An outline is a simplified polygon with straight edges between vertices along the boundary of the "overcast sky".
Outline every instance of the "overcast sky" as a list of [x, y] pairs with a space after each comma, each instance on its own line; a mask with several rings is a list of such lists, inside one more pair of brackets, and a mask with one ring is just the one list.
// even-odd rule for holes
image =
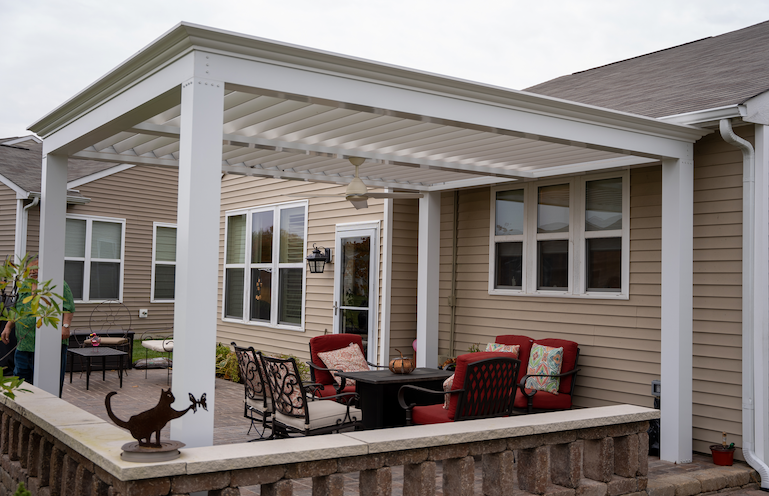
[[756, 24], [769, 19], [768, 0], [331, 0], [183, 0], [0, 0], [0, 137], [27, 135], [26, 128], [183, 20], [194, 23], [520, 90], [553, 78]]

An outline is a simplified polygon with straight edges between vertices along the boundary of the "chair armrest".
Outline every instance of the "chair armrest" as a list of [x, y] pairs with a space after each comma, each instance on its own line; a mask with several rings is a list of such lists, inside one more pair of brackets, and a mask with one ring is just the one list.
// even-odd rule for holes
[[407, 405], [405, 401], [405, 390], [408, 389], [430, 394], [435, 395], [453, 394], [457, 393], [464, 392], [464, 389], [459, 389], [448, 391], [438, 391], [432, 390], [417, 386], [411, 385], [404, 385], [399, 389], [398, 394], [398, 401], [401, 407], [406, 410], [410, 410], [415, 404]]
[[518, 385], [519, 388], [523, 391], [526, 382], [528, 378], [533, 377], [546, 377], [559, 378], [569, 376], [577, 373], [580, 369], [574, 369], [568, 372], [559, 374], [528, 374], [522, 377], [522, 379]]
[[342, 377], [335, 376], [332, 372], [344, 372], [343, 370], [339, 369], [324, 368], [317, 365], [310, 361], [305, 362], [311, 369], [325, 371], [332, 373], [332, 376], [337, 377], [340, 381], [339, 385], [334, 381], [333, 385], [337, 391], [337, 393], [341, 392], [346, 386], [346, 378]]
[[380, 365], [374, 364], [370, 362], [367, 361], [366, 363], [371, 367], [380, 368], [389, 368], [389, 366], [387, 365]]

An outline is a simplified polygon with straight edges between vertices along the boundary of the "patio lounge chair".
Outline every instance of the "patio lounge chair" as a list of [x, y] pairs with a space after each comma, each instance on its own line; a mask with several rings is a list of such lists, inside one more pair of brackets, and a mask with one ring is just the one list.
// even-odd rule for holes
[[[311, 361], [307, 362], [310, 368], [312, 382], [320, 385], [317, 391], [316, 395], [324, 398], [345, 393], [355, 393], [355, 386], [347, 384], [345, 379], [341, 378], [338, 384], [331, 373], [340, 370], [336, 369], [330, 369], [317, 354], [342, 349], [348, 347], [352, 342], [359, 346], [364, 357], [365, 357], [361, 336], [357, 334], [352, 334], [342, 333], [340, 334], [330, 334], [318, 336], [311, 338], [309, 342]], [[367, 362], [366, 362], [369, 367], [386, 368]]]
[[[274, 409], [271, 392], [265, 381], [263, 365], [261, 363], [261, 354], [256, 352], [253, 347], [241, 347], [232, 341], [238, 363], [240, 375], [245, 387], [244, 404], [244, 417], [250, 419], [251, 423], [247, 436], [253, 427], [259, 435], [259, 439], [265, 439], [265, 433], [267, 428], [272, 426], [271, 420]], [[257, 425], [261, 423], [261, 432]], [[267, 439], [273, 438], [273, 432]]]
[[[523, 374], [518, 386], [522, 393], [516, 396], [515, 408], [524, 410], [528, 413], [571, 409], [573, 392], [577, 373], [580, 369], [576, 368], [580, 351], [577, 342], [559, 339], [542, 339], [534, 341], [533, 346], [541, 345], [553, 348], [563, 348], [563, 356], [560, 374], [545, 375], [541, 374], [526, 374], [527, 366], [522, 364]], [[525, 387], [526, 381], [530, 377], [557, 377], [561, 379], [558, 389], [558, 395], [545, 391], [529, 389]], [[529, 362], [529, 357], [526, 362], [521, 362], [525, 364]]]
[[461, 355], [457, 359], [453, 385], [448, 393], [451, 397], [446, 410], [443, 403], [425, 406], [416, 406], [412, 404], [406, 404], [404, 395], [407, 390], [414, 390], [422, 394], [434, 394], [437, 399], [447, 393], [409, 385], [401, 386], [398, 395], [398, 400], [402, 408], [406, 410], [406, 425], [421, 424], [431, 424], [465, 420], [509, 416], [512, 412], [517, 389], [516, 382], [521, 362], [505, 352], [480, 352]]
[[361, 424], [362, 414], [360, 410], [351, 406], [357, 396], [354, 392], [328, 396], [324, 399], [333, 399], [342, 401], [323, 401], [312, 393], [317, 390], [318, 384], [304, 384], [294, 360], [262, 356], [263, 363], [274, 403], [273, 431], [277, 437], [287, 437], [293, 433], [308, 436], [333, 432], [348, 428], [356, 428]]

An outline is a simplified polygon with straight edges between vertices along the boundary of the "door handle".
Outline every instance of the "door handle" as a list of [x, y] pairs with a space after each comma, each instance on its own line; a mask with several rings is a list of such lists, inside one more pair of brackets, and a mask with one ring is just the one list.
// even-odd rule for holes
[[337, 315], [338, 311], [338, 302], [336, 301], [334, 301], [334, 315]]

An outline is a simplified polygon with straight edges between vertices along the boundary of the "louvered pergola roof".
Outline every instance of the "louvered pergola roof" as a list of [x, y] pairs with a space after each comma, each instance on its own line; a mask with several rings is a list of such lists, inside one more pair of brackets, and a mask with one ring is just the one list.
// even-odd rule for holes
[[227, 173], [346, 184], [355, 171], [345, 157], [366, 157], [359, 175], [371, 187], [418, 191], [434, 191], [649, 163], [665, 158], [690, 158], [690, 145], [708, 131], [551, 98], [431, 74], [199, 26], [181, 23], [29, 128], [44, 139], [45, 153], [65, 154], [69, 157], [120, 163], [178, 167], [181, 129], [181, 86], [192, 77], [225, 85], [222, 125], [222, 171]]

